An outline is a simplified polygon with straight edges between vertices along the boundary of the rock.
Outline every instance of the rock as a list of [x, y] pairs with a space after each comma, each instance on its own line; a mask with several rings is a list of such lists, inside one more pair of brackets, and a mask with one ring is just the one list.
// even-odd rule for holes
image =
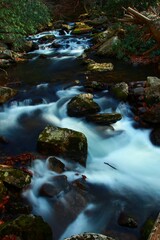
[[112, 71], [114, 67], [112, 63], [99, 63], [93, 62], [95, 63], [90, 62], [92, 63], [89, 63], [87, 68], [89, 71], [98, 72], [108, 71]]
[[156, 103], [159, 103], [160, 101], [160, 85], [153, 85], [155, 86], [147, 87], [146, 86], [145, 91], [144, 93], [145, 97], [145, 101], [150, 105], [152, 105]]
[[74, 117], [80, 117], [87, 116], [87, 115], [96, 113], [100, 111], [100, 109], [99, 105], [95, 102], [93, 100], [93, 95], [88, 93], [86, 94], [80, 94], [76, 96], [71, 99], [67, 106], [67, 112], [69, 116]]
[[[20, 216], [14, 220], [0, 225], [0, 239], [5, 236], [8, 235], [13, 235], [19, 237], [20, 239], [31, 240], [36, 240], [34, 239], [41, 240], [52, 240], [52, 232], [48, 224], [44, 222], [42, 218], [38, 216], [30, 215], [22, 215]], [[15, 239], [19, 239], [17, 238], [12, 238]], [[9, 239], [11, 238], [6, 238]]]
[[86, 80], [83, 84], [83, 85], [87, 92], [91, 92], [89, 93], [105, 90], [107, 88], [106, 84], [104, 82], [96, 81]]
[[119, 99], [120, 100], [126, 100], [128, 96], [129, 92], [128, 88], [128, 84], [124, 82], [120, 82], [122, 83], [118, 83], [111, 87], [111, 91], [115, 97]]
[[97, 25], [101, 25], [108, 22], [108, 20], [107, 16], [102, 16], [104, 15], [100, 16], [91, 20], [89, 20], [86, 22], [90, 25], [97, 26]]
[[0, 180], [9, 185], [20, 189], [28, 185], [31, 181], [31, 176], [23, 171], [22, 170], [6, 167], [4, 169], [4, 166], [0, 165]]
[[[148, 240], [149, 238], [149, 236], [151, 232], [155, 222], [155, 221], [156, 220], [151, 217], [147, 219], [143, 225], [141, 229], [141, 238], [140, 239], [144, 240]], [[157, 240], [159, 239], [154, 239]]]
[[118, 219], [118, 224], [121, 226], [132, 228], [137, 228], [138, 224], [137, 224], [136, 220], [131, 217], [126, 213], [125, 212], [121, 212]]
[[11, 59], [0, 59], [0, 67], [3, 67], [1, 68], [6, 67], [7, 67], [11, 65], [11, 64], [15, 62]]
[[25, 41], [23, 48], [24, 51], [27, 52], [31, 51], [33, 48], [33, 42], [31, 41]]
[[96, 42], [100, 43], [104, 43], [105, 42], [114, 36], [115, 36], [116, 32], [116, 30], [111, 28], [108, 28], [108, 29], [100, 33], [95, 35], [94, 40], [95, 38]]
[[59, 173], [60, 173], [64, 172], [65, 168], [65, 166], [61, 161], [54, 157], [49, 157], [48, 162], [48, 168], [53, 171]]
[[65, 238], [65, 240], [115, 240], [114, 238], [106, 236], [101, 234], [93, 233], [83, 233], [85, 234], [80, 234], [72, 236], [68, 238]]
[[75, 28], [72, 33], [75, 34], [82, 34], [91, 32], [93, 28], [89, 26], [82, 22], [76, 22]]
[[42, 132], [39, 136], [37, 145], [38, 149], [42, 154], [46, 154], [64, 157], [64, 158], [78, 162], [83, 165], [85, 166], [86, 162], [87, 154], [87, 140], [84, 134], [70, 129], [64, 128], [55, 127], [51, 126], [47, 126]]
[[43, 184], [40, 190], [40, 194], [41, 196], [54, 197], [61, 193], [62, 192], [68, 191], [70, 187], [70, 185], [68, 181], [67, 182], [67, 177], [64, 175], [59, 175], [61, 176], [56, 176], [53, 178], [53, 182]]
[[113, 46], [117, 44], [119, 40], [118, 37], [119, 36], [113, 36], [113, 37], [106, 41], [99, 47], [97, 51], [97, 55], [102, 55], [111, 56], [115, 55], [115, 53], [113, 49]]
[[148, 76], [147, 79], [147, 84], [146, 82], [147, 87], [153, 87], [159, 85], [160, 85], [160, 79], [154, 76]]
[[51, 42], [55, 40], [55, 36], [53, 35], [46, 35], [38, 39], [38, 42], [42, 44], [47, 42]]
[[17, 94], [18, 91], [14, 89], [12, 89], [8, 87], [1, 87], [0, 85], [0, 104], [2, 104], [6, 102]]
[[103, 114], [99, 114], [91, 115], [86, 117], [86, 120], [93, 123], [101, 125], [109, 125], [115, 123], [120, 120], [122, 119], [122, 115], [118, 113], [101, 113]]
[[153, 144], [157, 146], [160, 146], [160, 128], [156, 128], [152, 130], [150, 134], [150, 139]]
[[0, 49], [0, 58], [3, 59], [13, 59], [12, 55], [12, 51], [8, 49]]

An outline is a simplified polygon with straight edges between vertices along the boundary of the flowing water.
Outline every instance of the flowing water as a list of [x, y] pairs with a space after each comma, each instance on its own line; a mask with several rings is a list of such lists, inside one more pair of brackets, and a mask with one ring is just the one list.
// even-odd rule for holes
[[[84, 91], [80, 86], [71, 86], [74, 80], [84, 81], [85, 77], [82, 66], [80, 66], [77, 59], [90, 44], [90, 40], [87, 36], [73, 37], [70, 33], [62, 36], [57, 32], [48, 32], [30, 37], [36, 42], [43, 36], [55, 34], [56, 38], [56, 42], [61, 47], [54, 49], [52, 41], [46, 42], [39, 45], [39, 49], [33, 52], [28, 54], [29, 61], [13, 68], [9, 74], [11, 78], [24, 81], [20, 86], [19, 94], [13, 99], [0, 107], [0, 135], [5, 137], [9, 140], [9, 144], [3, 147], [2, 153], [11, 155], [27, 152], [35, 152], [38, 135], [44, 128], [48, 124], [61, 127], [69, 128], [84, 133], [88, 141], [88, 155], [86, 168], [76, 164], [71, 168], [64, 158], [60, 160], [71, 170], [66, 170], [65, 174], [70, 182], [84, 176], [93, 196], [75, 219], [64, 228], [58, 225], [55, 217], [54, 200], [52, 201], [47, 198], [40, 196], [39, 190], [44, 183], [51, 182], [52, 177], [57, 175], [48, 169], [48, 159], [36, 159], [31, 169], [33, 173], [31, 188], [25, 192], [25, 196], [33, 207], [33, 213], [42, 216], [51, 226], [56, 239], [63, 239], [77, 233], [88, 232], [100, 232], [111, 230], [122, 232], [128, 232], [139, 237], [139, 231], [145, 220], [151, 215], [158, 212], [160, 208], [160, 183], [159, 179], [160, 173], [160, 149], [152, 145], [149, 139], [150, 130], [142, 130], [133, 128], [132, 114], [128, 105], [111, 98], [107, 90], [98, 94], [94, 94], [94, 99], [101, 107], [101, 112], [111, 112], [113, 109], [123, 114], [123, 119], [113, 125], [114, 131], [105, 127], [99, 127], [85, 122], [83, 118], [72, 118], [67, 116], [66, 107], [69, 100], [74, 96]], [[153, 74], [153, 70], [148, 68], [119, 64], [115, 61], [115, 69], [113, 73], [113, 78], [137, 80], [145, 80], [147, 75]], [[135, 217], [138, 223], [138, 229], [132, 229], [121, 227], [117, 224], [117, 219], [121, 211], [125, 211]], [[60, 201], [62, 200], [64, 209], [67, 209], [70, 204], [62, 194]]]

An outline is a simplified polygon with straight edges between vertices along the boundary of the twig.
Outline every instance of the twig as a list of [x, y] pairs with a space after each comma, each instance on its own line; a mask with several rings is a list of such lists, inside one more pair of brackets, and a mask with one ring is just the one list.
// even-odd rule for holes
[[110, 167], [115, 170], [116, 170], [118, 169], [106, 162], [103, 163], [107, 165]]

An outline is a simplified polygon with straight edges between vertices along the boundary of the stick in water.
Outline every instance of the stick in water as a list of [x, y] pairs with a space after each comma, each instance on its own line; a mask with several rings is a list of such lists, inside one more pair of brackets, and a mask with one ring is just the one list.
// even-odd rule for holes
[[106, 162], [103, 163], [114, 169], [115, 170], [116, 170], [118, 169]]

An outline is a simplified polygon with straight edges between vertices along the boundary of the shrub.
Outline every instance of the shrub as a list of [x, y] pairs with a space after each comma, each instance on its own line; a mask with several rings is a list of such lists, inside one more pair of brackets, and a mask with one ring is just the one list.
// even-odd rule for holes
[[23, 42], [23, 39], [29, 34], [33, 34], [42, 26], [47, 24], [50, 20], [50, 15], [47, 6], [40, 0], [1, 0], [0, 3], [0, 40], [1, 40], [6, 43], [11, 44], [12, 46], [15, 50], [19, 50], [22, 46]]

